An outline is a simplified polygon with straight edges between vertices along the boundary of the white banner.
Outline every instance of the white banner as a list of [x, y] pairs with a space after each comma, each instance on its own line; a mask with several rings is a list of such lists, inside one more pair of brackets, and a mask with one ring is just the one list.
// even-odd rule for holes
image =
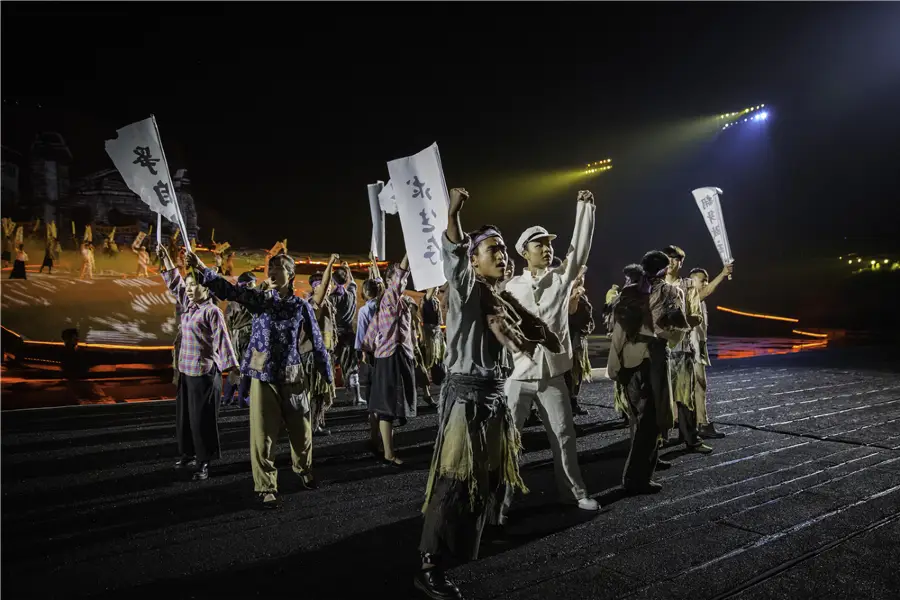
[[379, 195], [384, 188], [384, 182], [379, 181], [374, 184], [368, 184], [367, 189], [370, 211], [372, 223], [371, 253], [378, 259], [384, 260], [385, 256], [385, 212], [380, 208]]
[[387, 214], [398, 214], [398, 208], [396, 198], [393, 187], [393, 183], [389, 180], [387, 184], [384, 185], [382, 190], [378, 193], [378, 198], [381, 210]]
[[704, 219], [717, 250], [724, 265], [734, 262], [729, 243], [719, 197], [724, 192], [720, 189], [713, 187], [704, 187], [691, 191]]
[[189, 238], [178, 208], [175, 187], [171, 179], [156, 125], [155, 118], [151, 117], [117, 130], [117, 139], [107, 140], [105, 146], [107, 152], [129, 188], [136, 194], [155, 212], [163, 216], [182, 230], [181, 234], [186, 243]]
[[144, 232], [139, 232], [136, 237], [132, 244], [132, 249], [137, 250], [139, 249], [141, 245], [147, 234]]
[[442, 168], [438, 147], [436, 142], [416, 155], [390, 161], [387, 165], [401, 223], [412, 276], [417, 292], [443, 285], [446, 281], [443, 273], [441, 247], [441, 237], [448, 226], [447, 217], [449, 198]]

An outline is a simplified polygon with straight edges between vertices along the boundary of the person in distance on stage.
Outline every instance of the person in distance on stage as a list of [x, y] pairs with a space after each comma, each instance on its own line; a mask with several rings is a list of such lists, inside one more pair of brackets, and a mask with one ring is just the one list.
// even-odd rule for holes
[[181, 458], [176, 464], [176, 468], [197, 467], [193, 480], [204, 480], [208, 478], [210, 461], [219, 457], [220, 451], [217, 418], [222, 389], [222, 374], [237, 368], [237, 361], [226, 326], [224, 316], [206, 287], [199, 283], [193, 273], [183, 279], [164, 247], [160, 246], [160, 260], [163, 267], [162, 276], [181, 309], [181, 339], [178, 360], [179, 381], [176, 402], [176, 427]]
[[186, 258], [204, 285], [210, 288], [218, 297], [243, 304], [253, 316], [251, 338], [241, 366], [242, 372], [251, 377], [250, 392], [250, 456], [255, 490], [263, 508], [277, 508], [281, 502], [277, 485], [277, 471], [272, 457], [281, 428], [286, 425], [291, 448], [292, 469], [304, 487], [310, 489], [318, 486], [312, 472], [312, 434], [310, 418], [309, 383], [313, 369], [330, 382], [332, 377], [326, 349], [311, 305], [294, 293], [295, 261], [286, 254], [274, 255], [268, 262], [269, 279], [256, 289], [236, 286], [206, 267], [194, 253], [189, 253]]
[[468, 194], [463, 188], [450, 190], [448, 226], [442, 237], [443, 268], [448, 284], [446, 295], [446, 355], [447, 377], [441, 389], [438, 431], [425, 496], [423, 529], [419, 548], [423, 565], [414, 580], [415, 587], [429, 598], [438, 600], [463, 598], [458, 588], [446, 578], [445, 569], [452, 560], [472, 560], [477, 558], [482, 531], [486, 521], [498, 522], [498, 511], [505, 488], [510, 487], [526, 491], [519, 473], [517, 458], [521, 448], [519, 434], [511, 418], [504, 397], [504, 373], [501, 356], [502, 348], [533, 356], [538, 345], [547, 345], [550, 351], [560, 351], [559, 342], [549, 329], [510, 295], [498, 289], [509, 261], [501, 231], [487, 224], [467, 235], [463, 233], [460, 215]]
[[723, 439], [725, 435], [717, 431], [709, 421], [706, 396], [707, 390], [707, 378], [706, 369], [711, 363], [707, 347], [708, 313], [705, 299], [714, 292], [718, 285], [728, 277], [733, 271], [733, 263], [725, 266], [715, 279], [710, 282], [707, 271], [701, 268], [695, 268], [690, 271], [690, 277], [698, 293], [702, 318], [702, 322], [691, 330], [691, 347], [694, 353], [693, 367], [694, 373], [694, 402], [699, 435], [706, 439]]
[[[517, 429], [521, 430], [532, 404], [536, 403], [550, 441], [558, 485], [562, 498], [575, 504], [583, 510], [596, 511], [600, 509], [598, 502], [588, 496], [578, 463], [575, 427], [564, 374], [572, 368], [572, 350], [568, 324], [568, 307], [572, 288], [589, 256], [594, 228], [595, 203], [590, 191], [578, 191], [576, 221], [571, 245], [560, 267], [550, 268], [553, 258], [552, 240], [556, 237], [540, 226], [530, 227], [519, 238], [515, 249], [527, 260], [527, 267], [521, 275], [512, 278], [506, 285], [506, 291], [527, 309], [547, 324], [560, 341], [561, 347], [555, 351], [539, 345], [533, 357], [522, 353], [514, 355], [515, 370], [507, 383], [508, 401]], [[513, 498], [510, 493], [504, 503], [504, 516], [509, 509]]]

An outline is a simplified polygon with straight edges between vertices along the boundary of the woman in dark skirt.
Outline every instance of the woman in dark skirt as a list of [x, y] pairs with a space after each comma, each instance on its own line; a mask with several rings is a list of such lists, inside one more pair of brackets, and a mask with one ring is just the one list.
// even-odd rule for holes
[[404, 426], [408, 419], [416, 416], [416, 396], [414, 356], [414, 338], [411, 321], [412, 317], [410, 302], [404, 299], [403, 292], [409, 275], [408, 260], [406, 256], [389, 277], [376, 314], [368, 328], [362, 345], [364, 350], [374, 352], [375, 360], [372, 387], [368, 403], [373, 451], [383, 450], [384, 463], [399, 468], [404, 462], [395, 456], [393, 440], [393, 427], [395, 422], [400, 426]]
[[26, 270], [26, 264], [28, 257], [24, 249], [24, 244], [19, 244], [17, 248], [17, 253], [9, 279], [27, 279]]
[[159, 252], [163, 278], [181, 308], [181, 340], [177, 360], [177, 367], [179, 374], [176, 401], [176, 431], [180, 456], [175, 469], [196, 468], [193, 480], [206, 480], [209, 475], [208, 470], [210, 461], [219, 457], [220, 453], [217, 419], [222, 390], [222, 374], [237, 368], [237, 362], [223, 314], [206, 288], [199, 284], [191, 271], [184, 280], [164, 247], [160, 246]]

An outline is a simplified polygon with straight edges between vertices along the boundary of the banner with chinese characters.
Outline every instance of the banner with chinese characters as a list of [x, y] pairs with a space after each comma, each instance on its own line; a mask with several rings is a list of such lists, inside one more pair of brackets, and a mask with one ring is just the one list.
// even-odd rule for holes
[[117, 138], [106, 141], [105, 148], [126, 184], [145, 204], [181, 229], [181, 235], [184, 240], [189, 240], [183, 218], [178, 207], [175, 188], [171, 179], [156, 125], [155, 118], [151, 117], [117, 130]]
[[729, 243], [719, 197], [724, 192], [720, 189], [713, 187], [705, 187], [693, 190], [692, 194], [703, 217], [721, 259], [725, 265], [734, 262]]
[[388, 169], [401, 223], [413, 281], [417, 292], [445, 284], [443, 271], [441, 248], [441, 237], [446, 229], [449, 198], [441, 163], [438, 147], [436, 143], [415, 155], [390, 161]]
[[384, 184], [381, 180], [373, 184], [367, 185], [367, 189], [372, 226], [371, 251], [372, 255], [378, 259], [385, 260], [385, 213], [382, 209], [380, 204], [379, 195], [384, 188]]

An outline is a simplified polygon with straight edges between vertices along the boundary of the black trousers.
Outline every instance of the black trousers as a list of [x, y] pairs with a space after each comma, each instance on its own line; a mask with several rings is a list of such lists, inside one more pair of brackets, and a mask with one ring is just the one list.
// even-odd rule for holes
[[623, 474], [623, 485], [639, 485], [649, 482], [653, 475], [658, 459], [660, 437], [668, 432], [661, 431], [657, 419], [657, 406], [664, 406], [669, 402], [668, 363], [664, 346], [656, 345], [650, 348], [651, 356], [634, 369], [623, 369], [619, 379], [625, 389], [625, 394], [635, 418], [632, 430], [631, 446]]
[[696, 416], [696, 411], [690, 409], [679, 403], [676, 403], [678, 411], [678, 425], [680, 438], [684, 441], [687, 446], [696, 446], [702, 443], [698, 436], [698, 428]]
[[197, 377], [180, 374], [176, 399], [176, 434], [180, 456], [195, 456], [200, 464], [220, 457], [220, 447], [217, 420], [222, 392], [222, 377], [215, 367], [210, 373]]

